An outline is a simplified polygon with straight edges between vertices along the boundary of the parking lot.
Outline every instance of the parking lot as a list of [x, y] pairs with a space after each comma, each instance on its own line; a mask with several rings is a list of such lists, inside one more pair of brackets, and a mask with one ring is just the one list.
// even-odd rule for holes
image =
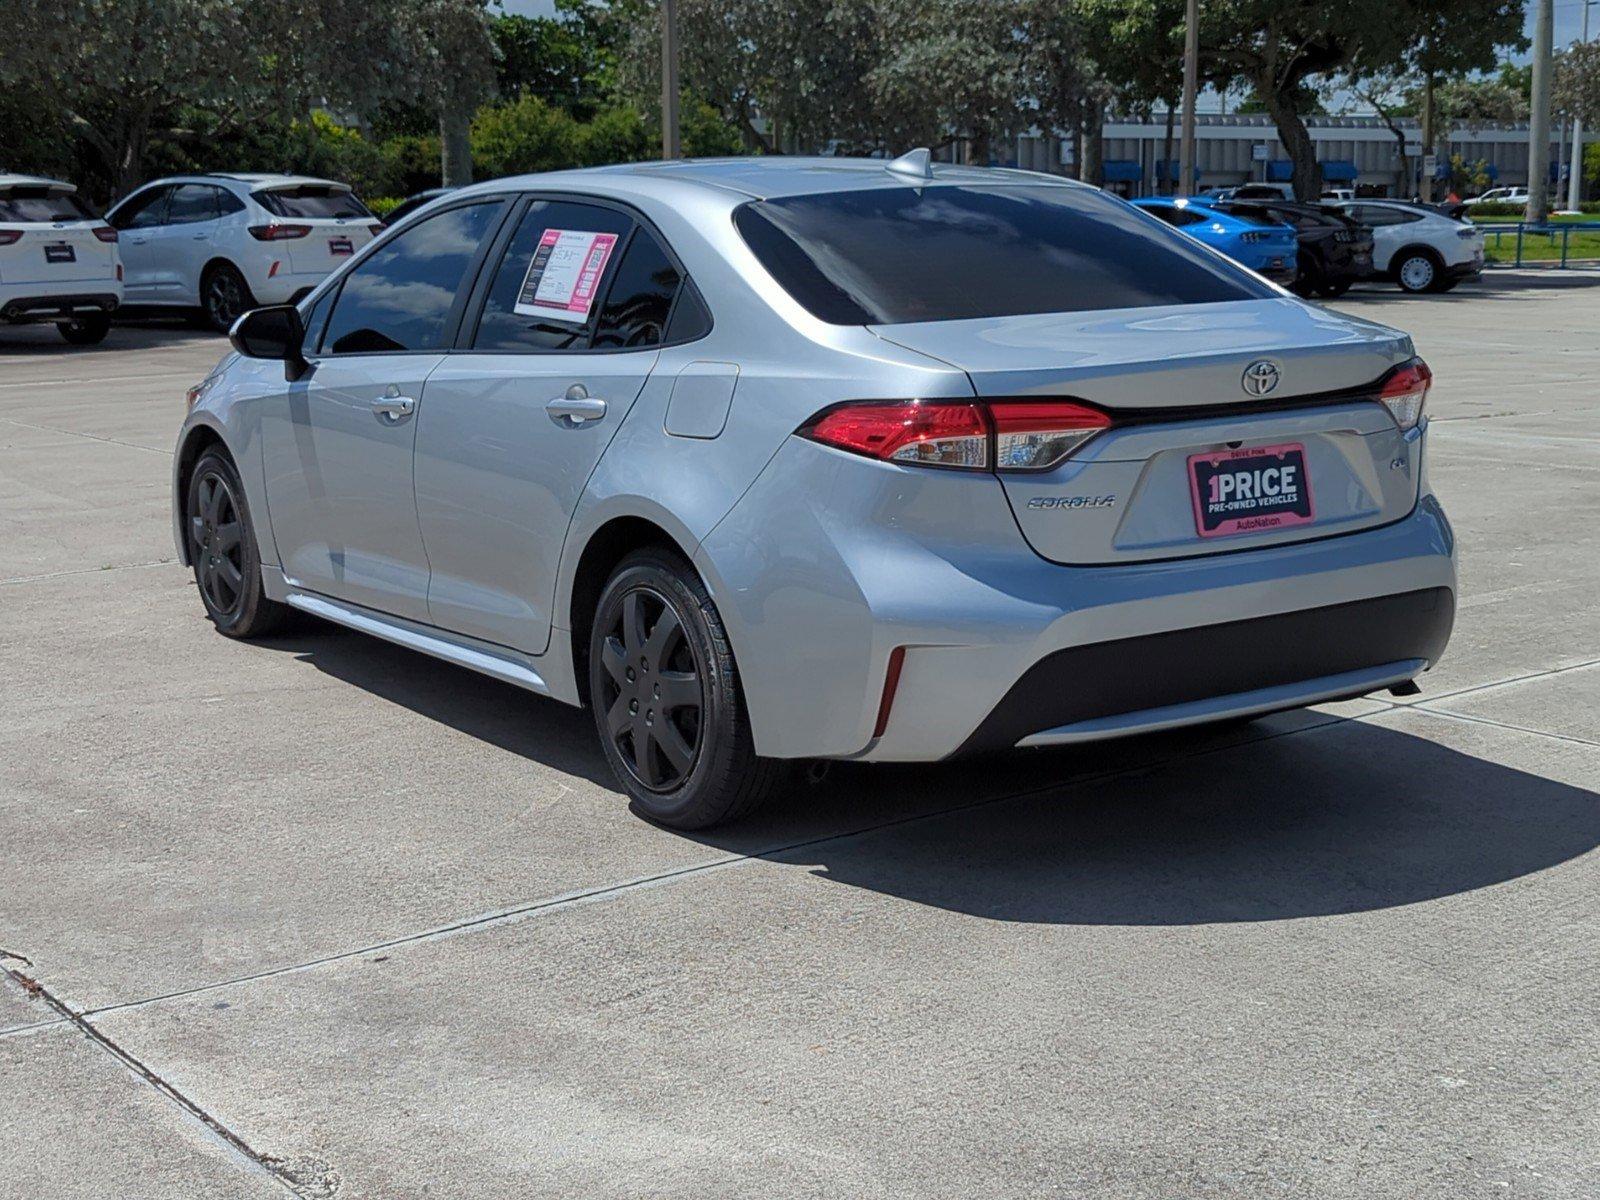
[[0, 1031], [0, 1193], [22, 1197], [618, 1197], [622, 1196], [1573, 1197], [1600, 1193], [1600, 273], [1501, 272], [1439, 298], [1362, 288], [1335, 307], [1407, 329], [1435, 372], [1430, 472], [1461, 541], [1461, 599], [1452, 647], [1417, 698], [1356, 700], [1237, 726], [947, 766], [837, 769], [733, 829], [695, 838], [645, 825], [612, 789], [586, 714], [309, 618], [267, 643], [236, 644], [214, 634], [170, 542], [169, 471], [184, 390], [218, 358], [222, 340], [174, 325], [119, 325], [101, 348], [72, 351], [47, 327], [0, 330]]

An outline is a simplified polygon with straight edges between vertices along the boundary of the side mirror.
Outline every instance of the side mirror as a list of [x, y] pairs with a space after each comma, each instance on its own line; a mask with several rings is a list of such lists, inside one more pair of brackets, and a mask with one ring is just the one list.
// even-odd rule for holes
[[298, 309], [292, 305], [277, 305], [250, 310], [237, 319], [229, 333], [230, 342], [241, 355], [252, 358], [284, 361], [287, 380], [295, 381], [310, 367], [303, 355], [304, 331]]

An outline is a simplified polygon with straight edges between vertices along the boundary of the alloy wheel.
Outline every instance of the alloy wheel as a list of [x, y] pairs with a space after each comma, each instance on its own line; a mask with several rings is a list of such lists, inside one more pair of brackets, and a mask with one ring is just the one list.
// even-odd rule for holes
[[1409, 291], [1423, 291], [1432, 284], [1435, 273], [1434, 264], [1423, 255], [1417, 255], [1407, 259], [1400, 267], [1400, 280]]
[[243, 290], [239, 280], [231, 271], [217, 270], [211, 275], [206, 292], [206, 303], [209, 314], [214, 324], [224, 329], [230, 328], [233, 322], [245, 309]]
[[217, 615], [230, 616], [242, 605], [245, 593], [242, 527], [238, 502], [229, 481], [217, 471], [208, 471], [199, 479], [196, 490], [195, 511], [190, 514], [191, 559], [206, 603]]
[[684, 619], [666, 596], [652, 588], [640, 585], [624, 594], [602, 645], [601, 707], [606, 713], [606, 729], [623, 763], [639, 784], [652, 792], [669, 792], [679, 787], [691, 773], [701, 748], [704, 707], [701, 666], [684, 627]]

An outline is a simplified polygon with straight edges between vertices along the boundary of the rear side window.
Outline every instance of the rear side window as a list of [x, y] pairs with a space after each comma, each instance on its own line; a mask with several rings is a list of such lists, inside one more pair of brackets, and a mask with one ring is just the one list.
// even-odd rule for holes
[[663, 341], [675, 298], [682, 282], [682, 277], [661, 246], [647, 229], [637, 229], [629, 243], [600, 313], [592, 344], [596, 348], [641, 348], [655, 346]]
[[374, 251], [345, 277], [323, 338], [324, 352], [342, 354], [430, 350], [443, 347], [445, 329], [465, 275], [501, 204], [496, 200], [451, 209], [417, 223]]
[[750, 203], [736, 210], [735, 225], [763, 265], [797, 301], [820, 319], [835, 324], [885, 324], [1242, 300], [1276, 296], [1269, 286], [1210, 254], [1185, 236], [1153, 227], [1127, 204], [1082, 187], [1050, 186], [990, 186], [867, 189], [796, 196]]
[[345, 189], [316, 185], [301, 185], [296, 187], [264, 190], [253, 193], [254, 199], [273, 215], [288, 218], [329, 218], [370, 217], [370, 213], [352, 192]]
[[188, 224], [216, 220], [220, 215], [217, 198], [218, 190], [207, 185], [183, 184], [175, 189], [169, 201], [166, 219], [166, 224]]
[[95, 213], [75, 193], [41, 187], [16, 186], [0, 191], [0, 221], [26, 223], [90, 220], [95, 219]]
[[[524, 214], [495, 273], [473, 343], [473, 350], [488, 352], [551, 352], [587, 350], [595, 307], [604, 295], [608, 279], [617, 273], [616, 258], [634, 224], [632, 217], [607, 207], [574, 202], [535, 200]], [[592, 281], [594, 299], [585, 307], [561, 307], [536, 303], [552, 252], [540, 249], [551, 240], [564, 238], [570, 243], [588, 239], [610, 239], [600, 243], [604, 257], [599, 278]]]
[[1400, 209], [1369, 205], [1358, 207], [1355, 211], [1357, 219], [1363, 223], [1372, 227], [1398, 225], [1420, 220], [1423, 214]]

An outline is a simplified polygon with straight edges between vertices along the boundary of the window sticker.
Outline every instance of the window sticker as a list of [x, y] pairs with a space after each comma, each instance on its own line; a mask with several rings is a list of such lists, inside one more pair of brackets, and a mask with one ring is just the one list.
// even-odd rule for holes
[[538, 244], [514, 305], [515, 313], [580, 324], [587, 322], [607, 263], [618, 239], [616, 234], [569, 230], [547, 229]]

